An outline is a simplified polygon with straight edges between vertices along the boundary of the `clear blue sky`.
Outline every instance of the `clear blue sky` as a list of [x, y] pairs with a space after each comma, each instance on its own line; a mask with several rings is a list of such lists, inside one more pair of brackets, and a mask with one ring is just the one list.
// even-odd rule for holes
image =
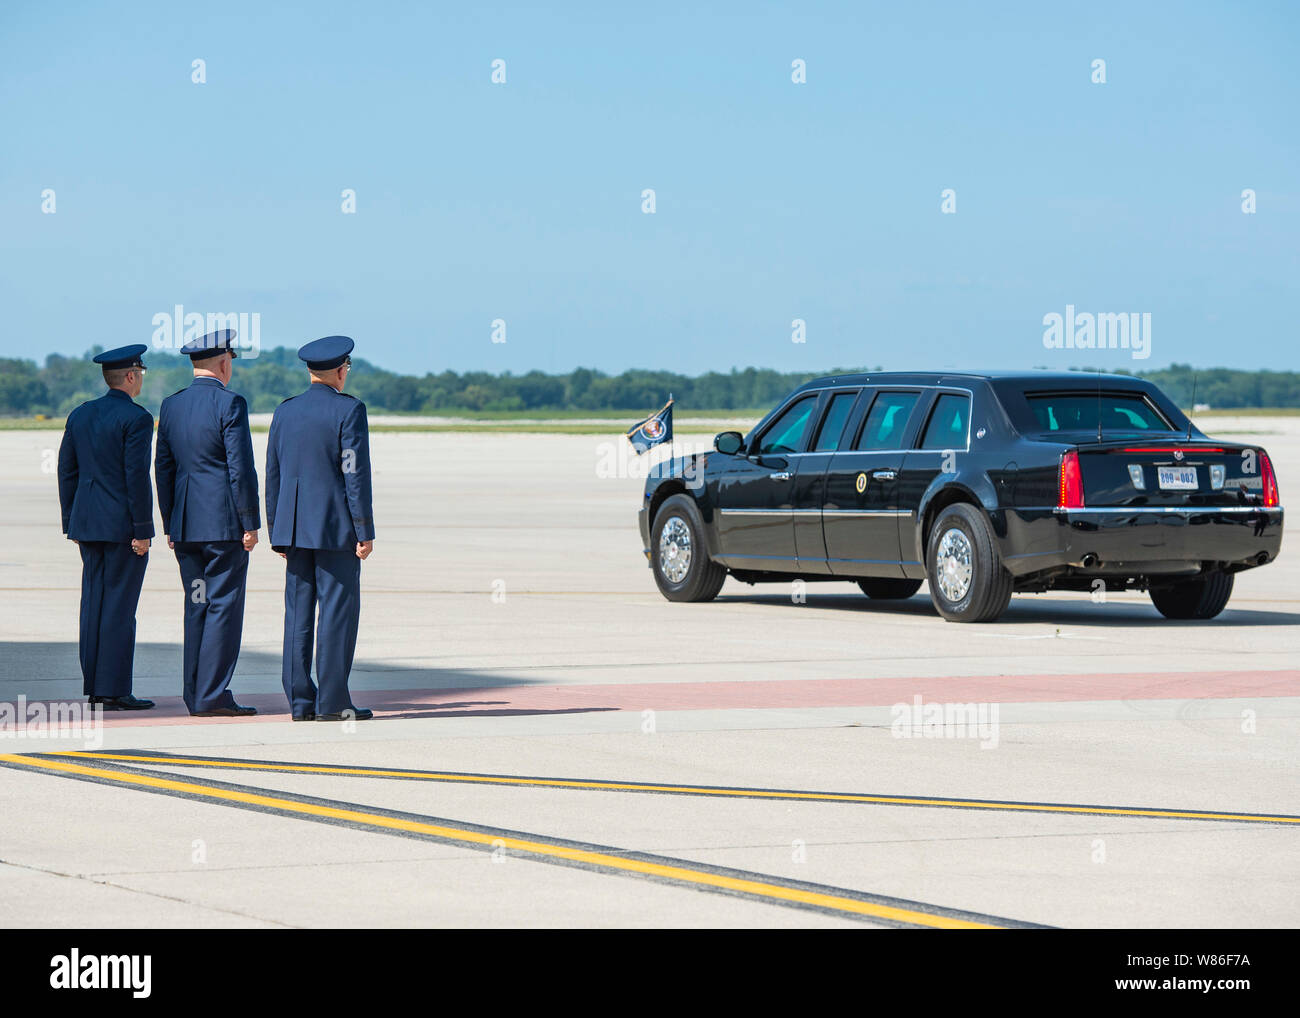
[[[749, 364], [795, 370], [866, 364], [890, 368], [1215, 365], [1300, 369], [1300, 182], [1300, 7], [1293, 3], [762, 4], [702, 5], [267, 4], [53, 4], [10, 1], [0, 7], [0, 355], [36, 357], [151, 339], [153, 314], [172, 309], [260, 312], [263, 345], [295, 345], [325, 334], [352, 334], [363, 357], [399, 371], [668, 368], [689, 373]], [[1045, 349], [1043, 315], [1079, 311], [1152, 313], [1152, 356]], [[356, 189], [357, 214], [340, 213], [342, 189]], [[956, 189], [957, 214], [940, 213], [942, 189]], [[506, 319], [507, 343], [490, 342], [492, 319]], [[1242, 189], [1257, 191], [1257, 214], [1242, 214]], [[492, 85], [490, 63], [505, 59], [507, 84]], [[792, 319], [807, 321], [807, 343], [791, 343]], [[56, 190], [57, 213], [41, 213], [42, 189]], [[656, 189], [657, 213], [641, 212], [642, 189]], [[206, 85], [190, 82], [193, 59], [206, 60]], [[807, 84], [791, 83], [793, 59], [806, 60]], [[1106, 60], [1106, 84], [1091, 83], [1093, 59]]]

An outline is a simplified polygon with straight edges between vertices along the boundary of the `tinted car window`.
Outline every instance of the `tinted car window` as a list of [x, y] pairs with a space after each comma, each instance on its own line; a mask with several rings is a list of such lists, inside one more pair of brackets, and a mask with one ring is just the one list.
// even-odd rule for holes
[[947, 449], [964, 448], [967, 443], [970, 399], [966, 395], [942, 394], [938, 398], [922, 439], [920, 449]]
[[1103, 430], [1135, 432], [1152, 431], [1167, 432], [1173, 430], [1139, 394], [1104, 392], [1100, 394], [1095, 390], [1091, 392], [1077, 392], [1053, 394], [1027, 394], [1026, 398], [1038, 425], [1044, 431], [1097, 431], [1099, 417]]
[[879, 450], [900, 448], [909, 417], [918, 398], [918, 393], [902, 392], [884, 392], [875, 398], [855, 447], [858, 450]]
[[817, 400], [816, 395], [809, 395], [799, 400], [789, 407], [765, 433], [758, 449], [759, 454], [775, 454], [797, 452]]
[[857, 392], [845, 392], [834, 395], [824, 417], [814, 451], [834, 451], [838, 448], [843, 429], [857, 397]]

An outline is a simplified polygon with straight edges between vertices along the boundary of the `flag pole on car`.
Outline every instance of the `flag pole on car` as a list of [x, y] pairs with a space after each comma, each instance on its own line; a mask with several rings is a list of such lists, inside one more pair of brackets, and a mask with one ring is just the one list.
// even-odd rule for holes
[[672, 409], [674, 401], [671, 392], [668, 401], [662, 409], [629, 428], [626, 435], [638, 455], [642, 454], [655, 446], [672, 440]]

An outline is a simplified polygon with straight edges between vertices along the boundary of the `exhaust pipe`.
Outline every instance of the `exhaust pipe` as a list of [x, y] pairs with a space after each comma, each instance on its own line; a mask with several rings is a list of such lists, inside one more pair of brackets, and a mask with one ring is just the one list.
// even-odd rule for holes
[[1100, 564], [1100, 560], [1098, 555], [1094, 553], [1086, 553], [1081, 561], [1084, 568], [1094, 568]]
[[1257, 554], [1256, 559], [1257, 564], [1260, 565], [1266, 564], [1269, 560], [1269, 553], [1265, 551], [1262, 551]]

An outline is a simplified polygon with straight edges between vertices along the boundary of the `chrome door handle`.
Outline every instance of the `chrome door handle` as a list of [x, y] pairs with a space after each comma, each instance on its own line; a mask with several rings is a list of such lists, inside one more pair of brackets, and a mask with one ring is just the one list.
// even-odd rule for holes
[[789, 480], [793, 474], [785, 470], [784, 472], [769, 473], [769, 479], [776, 480]]
[[886, 480], [893, 480], [896, 476], [895, 470], [881, 469], [872, 472], [872, 477], [877, 479]]

